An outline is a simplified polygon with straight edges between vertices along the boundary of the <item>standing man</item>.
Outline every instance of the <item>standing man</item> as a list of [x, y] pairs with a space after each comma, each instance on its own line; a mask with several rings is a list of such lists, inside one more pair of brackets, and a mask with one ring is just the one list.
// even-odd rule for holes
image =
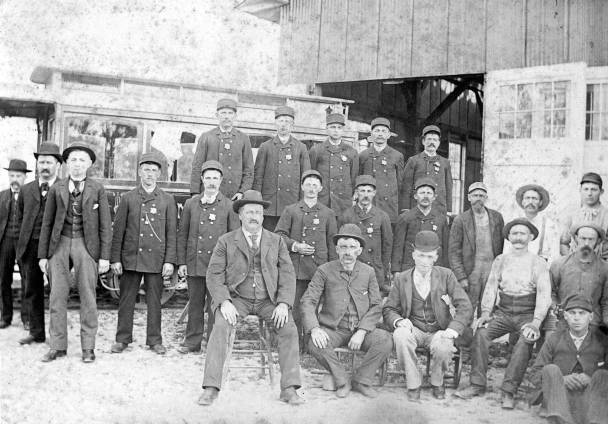
[[390, 126], [390, 121], [385, 118], [375, 118], [371, 123], [371, 135], [374, 143], [359, 154], [359, 171], [360, 175], [372, 175], [376, 180], [376, 185], [377, 197], [375, 197], [376, 202], [376, 206], [388, 214], [392, 224], [395, 224], [402, 208], [402, 200], [400, 196], [400, 189], [404, 174], [404, 158], [402, 154], [396, 150], [388, 146], [387, 142], [391, 135]]
[[192, 195], [201, 193], [201, 167], [204, 162], [211, 160], [219, 161], [223, 165], [224, 172], [220, 191], [229, 199], [236, 200], [240, 199], [245, 191], [251, 189], [253, 181], [254, 169], [253, 158], [249, 136], [233, 127], [237, 112], [237, 103], [233, 99], [226, 98], [218, 100], [216, 116], [219, 122], [219, 126], [202, 134], [198, 141], [192, 165], [190, 191]]
[[319, 195], [319, 201], [333, 210], [338, 217], [352, 205], [353, 184], [358, 173], [359, 169], [358, 153], [354, 148], [345, 143], [342, 139], [345, 122], [344, 114], [332, 113], [326, 117], [328, 139], [313, 146], [310, 151], [311, 168], [318, 171], [321, 175], [325, 183]]
[[[19, 212], [18, 202], [27, 173], [30, 172], [25, 161], [18, 159], [12, 159], [7, 167], [10, 188], [0, 192], [0, 296], [2, 300], [2, 315], [0, 321], [0, 330], [11, 325], [13, 316], [13, 304], [12, 287], [14, 267], [17, 256], [16, 253], [22, 218]], [[29, 326], [27, 310], [24, 303], [25, 296], [23, 272], [21, 272], [22, 277], [21, 304], [21, 318], [25, 328]]]
[[414, 266], [414, 260], [412, 256], [416, 235], [421, 231], [434, 231], [441, 241], [438, 262], [438, 266], [447, 266], [447, 252], [449, 231], [446, 214], [435, 208], [434, 203], [436, 197], [434, 180], [427, 178], [421, 178], [415, 185], [415, 193], [416, 207], [407, 211], [400, 215], [396, 225], [391, 264], [392, 272], [395, 273], [407, 270]]
[[22, 288], [25, 292], [25, 303], [22, 307], [29, 312], [29, 335], [19, 340], [20, 344], [42, 343], [46, 340], [44, 317], [44, 276], [38, 264], [38, 248], [42, 223], [46, 202], [50, 188], [55, 184], [63, 160], [59, 150], [59, 146], [47, 141], [40, 144], [38, 151], [34, 153], [36, 160], [37, 178], [23, 187], [22, 194], [19, 198], [18, 205], [20, 213], [23, 218], [17, 246], [17, 257], [21, 264], [23, 277]]
[[218, 161], [206, 161], [202, 166], [201, 179], [204, 192], [186, 201], [181, 216], [177, 241], [178, 273], [181, 278], [187, 278], [189, 299], [188, 306], [188, 319], [185, 338], [182, 344], [178, 349], [179, 353], [200, 352], [204, 331], [204, 316], [205, 306], [208, 314], [207, 329], [207, 341], [209, 341], [214, 321], [214, 317], [211, 307], [211, 298], [207, 289], [206, 274], [213, 249], [217, 243], [220, 236], [239, 228], [238, 216], [232, 211], [232, 202], [220, 192], [223, 176], [223, 167]]
[[390, 267], [390, 259], [392, 251], [393, 234], [389, 216], [383, 211], [373, 204], [376, 193], [376, 179], [369, 175], [361, 175], [356, 178], [355, 186], [356, 196], [356, 204], [347, 209], [338, 220], [339, 228], [346, 224], [354, 224], [358, 226], [367, 244], [357, 260], [374, 268], [381, 295], [386, 297], [390, 289], [391, 280]]
[[516, 344], [506, 369], [502, 385], [502, 409], [513, 409], [515, 405], [514, 397], [523, 379], [534, 343], [540, 338], [540, 327], [551, 304], [551, 289], [548, 268], [546, 261], [528, 250], [528, 243], [539, 235], [537, 228], [525, 218], [518, 218], [506, 224], [503, 234], [511, 243], [513, 247], [512, 252], [501, 254], [495, 259], [482, 297], [481, 308], [482, 313], [477, 323], [477, 328], [471, 350], [471, 361], [470, 386], [454, 394], [463, 399], [484, 395], [486, 389], [489, 348], [491, 341], [506, 334], [515, 333], [521, 334]]
[[62, 157], [67, 166], [69, 179], [59, 181], [50, 188], [43, 218], [38, 251], [39, 265], [42, 271], [49, 274], [51, 284], [50, 303], [50, 349], [42, 358], [42, 362], [49, 362], [67, 354], [67, 304], [71, 282], [70, 265], [73, 264], [81, 303], [80, 311], [82, 359], [85, 363], [95, 361], [94, 349], [98, 323], [95, 291], [98, 275], [108, 272], [112, 237], [112, 225], [107, 196], [103, 187], [99, 182], [87, 177], [87, 171], [96, 159], [95, 153], [84, 143], [74, 142], [63, 151]]
[[114, 219], [111, 255], [111, 267], [115, 275], [120, 276], [120, 295], [116, 338], [116, 342], [111, 348], [111, 353], [122, 353], [133, 340], [133, 317], [136, 300], [142, 278], [146, 294], [147, 312], [147, 330], [146, 343], [152, 351], [160, 355], [166, 354], [166, 350], [162, 343], [161, 326], [161, 296], [164, 288], [163, 279], [168, 279], [173, 275], [176, 256], [177, 211], [174, 198], [158, 187], [157, 182], [163, 166], [167, 166], [167, 161], [161, 153], [144, 153], [139, 162], [139, 171], [140, 185], [123, 195]]
[[475, 182], [468, 187], [468, 199], [471, 205], [470, 209], [457, 216], [452, 223], [449, 240], [449, 264], [459, 282], [468, 295], [474, 310], [478, 310], [478, 316], [481, 312], [480, 307], [481, 298], [495, 257], [501, 254], [503, 250], [503, 243], [502, 230], [504, 226], [503, 216], [499, 212], [485, 207], [488, 197], [486, 184], [480, 182]]
[[296, 287], [293, 311], [293, 316], [298, 332], [301, 350], [303, 347], [304, 337], [300, 307], [300, 300], [307, 288], [318, 266], [337, 258], [332, 239], [337, 231], [337, 226], [334, 211], [318, 202], [317, 196], [322, 189], [323, 180], [321, 174], [313, 169], [303, 172], [302, 179], [302, 186], [303, 200], [287, 207], [280, 218], [275, 231], [283, 237], [289, 251], [296, 275]]
[[[356, 260], [365, 246], [365, 241], [358, 226], [346, 223], [333, 238], [339, 259], [324, 264], [319, 267], [301, 301], [304, 324], [307, 332], [310, 332], [309, 351], [325, 369], [329, 371], [334, 378], [337, 388], [336, 395], [341, 398], [346, 397], [352, 388], [368, 397], [376, 397], [377, 393], [372, 386], [375, 373], [392, 352], [393, 344], [389, 333], [376, 326], [381, 317], [382, 305], [374, 269]], [[346, 345], [352, 350], [362, 350], [366, 352], [358, 369], [353, 370], [352, 384], [334, 349]], [[317, 313], [320, 300], [323, 299], [321, 311]]]
[[253, 189], [260, 192], [265, 200], [269, 202], [269, 207], [265, 209], [264, 227], [270, 231], [274, 231], [277, 223], [286, 206], [296, 203], [300, 197], [300, 178], [304, 171], [310, 169], [310, 162], [308, 153], [305, 145], [291, 135], [294, 125], [295, 112], [291, 107], [281, 106], [275, 110], [275, 122], [277, 129], [277, 135], [261, 144], [256, 156]]
[[203, 386], [204, 391], [197, 403], [210, 406], [216, 399], [221, 388], [222, 374], [229, 346], [230, 335], [239, 320], [251, 314], [258, 315], [275, 328], [278, 338], [279, 362], [281, 370], [281, 389], [280, 400], [293, 405], [300, 405], [303, 401], [295, 390], [301, 387], [297, 330], [290, 310], [293, 306], [296, 282], [294, 269], [283, 237], [261, 228], [264, 218], [263, 209], [269, 205], [256, 190], [245, 191], [243, 198], [234, 202], [233, 209], [239, 216], [242, 227], [220, 237], [215, 247], [207, 269], [207, 286], [212, 298], [212, 309], [215, 313], [215, 322], [207, 348]]
[[413, 208], [415, 204], [415, 185], [417, 180], [423, 177], [431, 178], [436, 183], [436, 207], [444, 213], [452, 211], [452, 178], [450, 164], [449, 160], [436, 154], [440, 144], [441, 130], [435, 125], [428, 125], [423, 128], [422, 135], [422, 143], [424, 147], [424, 151], [409, 158], [405, 166], [405, 176], [403, 181], [404, 205], [405, 208]]

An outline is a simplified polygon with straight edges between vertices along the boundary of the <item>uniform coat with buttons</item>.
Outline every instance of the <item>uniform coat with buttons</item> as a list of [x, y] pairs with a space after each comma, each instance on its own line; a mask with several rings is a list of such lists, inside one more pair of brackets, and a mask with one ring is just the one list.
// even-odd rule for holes
[[232, 211], [232, 201], [219, 192], [214, 202], [210, 204], [202, 204], [203, 193], [186, 200], [181, 216], [177, 241], [177, 260], [179, 265], [187, 265], [188, 275], [205, 277], [211, 256], [219, 237], [240, 227], [240, 222], [237, 214]]
[[125, 270], [147, 273], [160, 273], [164, 263], [176, 264], [177, 259], [176, 248], [177, 218], [177, 211], [174, 197], [161, 190], [158, 186], [149, 194], [140, 186], [122, 195], [115, 217], [114, 222], [111, 255], [111, 263], [121, 262]]
[[202, 134], [198, 141], [192, 165], [192, 169], [190, 189], [191, 194], [202, 192], [201, 174], [202, 164], [209, 160], [215, 160], [221, 163], [223, 167], [223, 179], [220, 186], [220, 191], [230, 199], [237, 193], [243, 193], [252, 188], [254, 169], [253, 156], [249, 136], [233, 127], [229, 133], [223, 134], [218, 127]]
[[343, 215], [339, 218], [338, 228], [345, 224], [351, 223], [357, 225], [361, 230], [365, 243], [362, 253], [358, 258], [358, 260], [374, 268], [379, 286], [380, 290], [387, 293], [390, 287], [390, 260], [392, 252], [393, 238], [393, 234], [390, 219], [386, 213], [377, 207], [372, 205], [368, 212], [365, 211], [357, 205], [355, 205], [345, 211]]
[[376, 180], [376, 192], [375, 203], [378, 207], [389, 215], [391, 223], [396, 223], [400, 209], [402, 209], [399, 188], [403, 180], [404, 172], [404, 158], [402, 154], [388, 145], [382, 151], [378, 152], [372, 145], [360, 153], [359, 158], [359, 175], [372, 175]]
[[452, 210], [452, 177], [450, 164], [449, 160], [441, 156], [437, 155], [433, 157], [428, 156], [424, 151], [409, 158], [405, 166], [404, 176], [402, 190], [404, 201], [404, 208], [410, 209], [416, 207], [416, 201], [413, 197], [415, 193], [415, 184], [421, 177], [430, 177], [436, 184], [435, 191], [437, 196], [433, 206], [445, 212]]
[[310, 169], [310, 161], [308, 152], [304, 144], [292, 136], [284, 145], [277, 136], [262, 143], [256, 155], [253, 189], [261, 192], [263, 199], [270, 202], [270, 206], [263, 213], [270, 216], [280, 216], [285, 207], [297, 202], [300, 197], [300, 179], [303, 172]]
[[[275, 231], [284, 237], [286, 242], [295, 271], [297, 280], [310, 280], [314, 274], [318, 266], [338, 257], [332, 240], [337, 231], [336, 217], [333, 210], [318, 202], [311, 208], [302, 200], [286, 208], [280, 218]], [[314, 247], [315, 251], [313, 255], [302, 255], [292, 251], [292, 247], [295, 242], [303, 242]]]
[[449, 229], [446, 215], [442, 212], [436, 209], [434, 205], [428, 215], [424, 215], [417, 206], [413, 209], [407, 211], [400, 215], [395, 228], [395, 232], [391, 264], [392, 272], [397, 272], [404, 271], [414, 266], [414, 262], [412, 256], [416, 234], [421, 231], [434, 231], [438, 236], [441, 244], [438, 258], [436, 265], [443, 266], [447, 266], [447, 252], [449, 236]]
[[348, 208], [352, 205], [353, 185], [359, 171], [359, 166], [358, 155], [355, 149], [348, 145], [343, 141], [337, 145], [331, 144], [328, 139], [312, 147], [310, 151], [310, 158], [311, 168], [318, 171], [322, 175], [323, 181], [323, 186], [322, 190], [319, 194], [319, 201], [323, 204], [329, 207], [339, 216]]

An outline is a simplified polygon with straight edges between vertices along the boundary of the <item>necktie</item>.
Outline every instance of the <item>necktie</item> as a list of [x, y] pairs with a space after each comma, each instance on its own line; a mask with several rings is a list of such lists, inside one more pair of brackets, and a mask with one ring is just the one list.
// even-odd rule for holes
[[74, 185], [74, 189], [72, 193], [75, 197], [79, 196], [81, 192], [80, 189], [80, 187], [81, 181], [78, 181], [72, 180]]
[[40, 187], [42, 197], [46, 197], [47, 194], [49, 189], [49, 185], [47, 182], [43, 182]]
[[257, 238], [257, 234], [251, 234], [250, 237], [252, 244], [253, 251], [254, 250], [258, 250], [259, 246], [258, 245]]

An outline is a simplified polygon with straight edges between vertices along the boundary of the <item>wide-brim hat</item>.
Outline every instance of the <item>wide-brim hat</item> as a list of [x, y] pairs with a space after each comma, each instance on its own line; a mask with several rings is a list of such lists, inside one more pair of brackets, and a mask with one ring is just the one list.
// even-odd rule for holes
[[516, 218], [505, 225], [503, 232], [503, 237], [508, 240], [508, 236], [510, 231], [513, 226], [518, 225], [523, 225], [529, 228], [533, 236], [533, 240], [537, 238], [539, 234], [539, 231], [535, 225], [526, 218]]
[[237, 200], [233, 203], [233, 212], [238, 213], [241, 207], [247, 204], [257, 204], [262, 205], [265, 210], [270, 204], [270, 202], [264, 200], [260, 192], [256, 190], [246, 190], [241, 199]]
[[60, 149], [58, 145], [49, 141], [45, 141], [40, 144], [37, 152], [34, 152], [34, 155], [37, 160], [39, 156], [53, 156], [61, 163], [63, 162], [63, 158], [61, 154]]
[[570, 229], [570, 234], [576, 235], [579, 230], [586, 227], [594, 229], [597, 233], [600, 242], [604, 240], [606, 236], [605, 230], [595, 223], [590, 221], [585, 222], [577, 222], [572, 225]]
[[516, 193], [516, 200], [520, 207], [523, 208], [522, 204], [523, 196], [527, 191], [532, 190], [537, 192], [541, 198], [542, 203], [540, 209], [539, 207], [539, 212], [545, 209], [549, 205], [550, 201], [550, 196], [547, 190], [541, 186], [537, 184], [528, 184], [519, 188]]
[[5, 170], [10, 171], [21, 172], [25, 173], [32, 172], [31, 170], [27, 169], [27, 163], [24, 161], [20, 159], [11, 159], [8, 167], [4, 168]]
[[424, 230], [418, 232], [415, 237], [414, 248], [419, 251], [426, 252], [431, 252], [440, 249], [440, 241], [438, 235], [434, 231]]
[[139, 161], [139, 165], [141, 165], [145, 163], [152, 163], [157, 165], [162, 169], [164, 165], [165, 167], [167, 163], [167, 162], [165, 158], [161, 153], [157, 152], [149, 152], [143, 154]]
[[335, 234], [332, 238], [334, 245], [337, 245], [338, 240], [341, 238], [352, 238], [358, 240], [362, 248], [365, 246], [365, 241], [362, 235], [361, 230], [356, 224], [344, 224], [339, 230], [337, 234]]
[[90, 157], [93, 164], [96, 160], [96, 156], [93, 150], [86, 144], [82, 142], [74, 142], [64, 149], [62, 156], [65, 163], [68, 157], [71, 152], [76, 150], [85, 151]]
[[204, 162], [201, 168], [201, 176], [203, 175], [205, 171], [210, 170], [214, 170], [219, 171], [222, 175], [223, 177], [224, 173], [223, 166], [222, 167], [221, 163], [215, 160], [211, 160]]

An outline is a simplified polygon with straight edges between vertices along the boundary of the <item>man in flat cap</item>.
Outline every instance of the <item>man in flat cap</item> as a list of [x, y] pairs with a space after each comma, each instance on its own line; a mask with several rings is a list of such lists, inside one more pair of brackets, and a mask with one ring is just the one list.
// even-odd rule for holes
[[27, 310], [29, 317], [29, 335], [19, 340], [19, 344], [42, 343], [46, 340], [44, 317], [44, 276], [38, 264], [38, 248], [42, 223], [47, 197], [50, 189], [58, 179], [58, 174], [63, 160], [57, 144], [46, 141], [40, 144], [38, 151], [34, 153], [36, 161], [37, 178], [23, 187], [21, 196], [19, 196], [18, 205], [20, 213], [23, 218], [17, 245], [17, 257], [21, 264], [25, 298], [25, 303], [22, 307]]
[[468, 199], [472, 207], [456, 217], [451, 226], [448, 251], [449, 263], [460, 284], [466, 291], [472, 304], [474, 311], [482, 312], [479, 307], [487, 279], [494, 259], [503, 252], [503, 239], [502, 232], [504, 225], [503, 216], [497, 211], [486, 207], [485, 204], [488, 198], [488, 190], [484, 182], [473, 182], [468, 189]]
[[344, 211], [352, 206], [353, 185], [359, 170], [358, 154], [355, 149], [342, 140], [345, 121], [344, 115], [337, 113], [329, 113], [326, 118], [327, 132], [328, 136], [327, 140], [313, 146], [310, 151], [311, 168], [319, 172], [324, 180], [323, 188], [319, 195], [319, 201], [334, 210], [336, 216], [340, 216]]
[[137, 296], [142, 278], [146, 294], [147, 316], [146, 344], [154, 352], [161, 355], [167, 352], [162, 343], [161, 326], [161, 297], [164, 287], [163, 279], [171, 279], [177, 259], [176, 252], [177, 216], [176, 204], [172, 195], [166, 193], [156, 185], [163, 168], [167, 166], [166, 158], [160, 153], [144, 153], [140, 159], [138, 173], [141, 185], [122, 195], [114, 220], [111, 253], [111, 267], [114, 274], [120, 277], [120, 294], [116, 340], [111, 349], [111, 353], [122, 353], [133, 340], [133, 316]]
[[537, 389], [531, 396], [531, 404], [542, 403], [543, 414], [552, 423], [558, 424], [575, 423], [579, 424], [608, 422], [608, 404], [606, 396], [608, 392], [608, 369], [606, 363], [608, 356], [608, 339], [590, 325], [594, 314], [590, 300], [579, 293], [566, 302], [564, 315], [567, 326], [552, 335], [543, 345], [532, 368], [530, 380]]
[[[12, 287], [14, 267], [16, 259], [16, 250], [18, 242], [22, 218], [18, 205], [19, 199], [22, 195], [21, 190], [28, 172], [30, 172], [25, 161], [18, 159], [12, 159], [7, 168], [10, 188], [0, 192], [0, 295], [2, 303], [2, 313], [0, 321], [0, 330], [11, 325], [13, 316], [13, 304]], [[21, 317], [24, 327], [29, 326], [27, 309], [22, 306]], [[25, 291], [21, 290], [21, 304], [24, 305]], [[22, 282], [24, 281], [23, 272], [21, 272]]]
[[[381, 317], [382, 305], [378, 286], [373, 268], [356, 260], [365, 246], [365, 241], [358, 226], [353, 224], [344, 224], [333, 238], [338, 259], [319, 266], [301, 302], [305, 330], [310, 333], [309, 351], [321, 365], [331, 373], [335, 382], [337, 396], [341, 398], [346, 397], [352, 389], [357, 391], [368, 397], [376, 397], [377, 393], [372, 386], [375, 373], [391, 353], [393, 346], [392, 340], [388, 332], [376, 326]], [[358, 368], [353, 371], [352, 384], [334, 349], [346, 345], [352, 350], [362, 350], [366, 352]], [[321, 311], [317, 313], [322, 298]]]
[[71, 284], [70, 265], [73, 265], [80, 298], [80, 311], [82, 359], [85, 363], [95, 361], [94, 347], [98, 324], [96, 298], [95, 292], [98, 275], [108, 272], [112, 237], [112, 225], [106, 192], [100, 183], [91, 178], [87, 178], [87, 172], [96, 159], [95, 154], [87, 144], [75, 141], [63, 151], [62, 157], [67, 167], [69, 177], [54, 184], [48, 194], [41, 229], [38, 251], [39, 265], [42, 271], [48, 274], [51, 285], [49, 306], [50, 312], [50, 349], [42, 358], [42, 362], [49, 362], [67, 354], [67, 303]]
[[338, 220], [339, 227], [345, 224], [354, 224], [358, 226], [366, 243], [358, 260], [374, 268], [381, 295], [386, 296], [389, 292], [391, 283], [390, 262], [393, 240], [393, 233], [388, 214], [373, 204], [376, 193], [376, 179], [369, 175], [360, 175], [355, 179], [356, 204], [347, 209]]
[[192, 166], [190, 193], [194, 195], [200, 193], [202, 189], [201, 180], [201, 167], [203, 163], [209, 160], [219, 161], [222, 165], [224, 170], [220, 191], [229, 199], [234, 200], [240, 199], [245, 191], [251, 189], [254, 175], [254, 161], [249, 136], [234, 127], [234, 123], [237, 113], [237, 104], [235, 100], [228, 98], [218, 100], [216, 116], [219, 122], [218, 126], [202, 134], [198, 140]]
[[494, 260], [481, 302], [481, 317], [477, 320], [475, 336], [471, 349], [471, 361], [470, 386], [454, 394], [465, 399], [484, 394], [486, 390], [489, 349], [492, 340], [509, 333], [520, 333], [507, 366], [501, 387], [502, 393], [502, 408], [513, 409], [515, 405], [515, 396], [524, 376], [534, 343], [540, 338], [540, 328], [551, 304], [551, 290], [548, 266], [545, 260], [528, 250], [528, 243], [538, 236], [538, 229], [525, 218], [517, 218], [506, 224], [503, 233], [504, 237], [509, 239], [513, 247], [511, 252], [501, 254]]
[[404, 199], [404, 208], [413, 208], [415, 204], [415, 191], [416, 181], [423, 177], [431, 178], [436, 183], [436, 207], [445, 213], [452, 211], [452, 176], [449, 160], [437, 154], [440, 143], [441, 130], [435, 125], [428, 125], [423, 128], [421, 137], [424, 151], [409, 158], [405, 166], [404, 177], [402, 182]]
[[[413, 255], [415, 263], [414, 269], [396, 274], [394, 285], [383, 308], [384, 323], [389, 328], [394, 329], [393, 337], [400, 366], [405, 370], [409, 400], [416, 401], [420, 400], [420, 389], [422, 381], [417, 362], [416, 348], [420, 346], [429, 348], [431, 355], [431, 366], [430, 379], [433, 397], [440, 399], [446, 398], [443, 377], [455, 350], [454, 342], [468, 327], [472, 320], [473, 312], [470, 301], [452, 271], [447, 268], [433, 265], [439, 257], [440, 241], [436, 233], [432, 231], [421, 231], [416, 235]], [[450, 310], [451, 306], [455, 311], [452, 317]]]
[[371, 136], [374, 142], [367, 148], [359, 154], [359, 175], [372, 175], [376, 180], [376, 206], [388, 214], [392, 224], [396, 224], [399, 214], [399, 212], [402, 208], [400, 193], [400, 188], [403, 180], [404, 162], [403, 154], [388, 146], [387, 142], [391, 135], [390, 126], [390, 121], [385, 118], [375, 118], [371, 123]]
[[200, 352], [204, 331], [204, 315], [205, 307], [208, 314], [207, 325], [207, 342], [209, 341], [214, 321], [214, 315], [211, 308], [211, 298], [207, 289], [206, 274], [213, 249], [221, 236], [240, 227], [238, 216], [232, 209], [232, 201], [220, 192], [224, 168], [218, 161], [207, 161], [202, 166], [201, 179], [203, 188], [203, 192], [186, 201], [181, 216], [177, 241], [178, 273], [181, 278], [187, 278], [189, 299], [188, 306], [188, 319], [184, 341], [178, 349], [179, 353]]
[[[580, 205], [563, 221], [564, 227], [560, 240], [560, 251], [561, 255], [566, 255], [571, 252], [576, 248], [573, 242], [573, 238], [570, 230], [573, 224], [580, 222], [593, 222], [599, 225], [604, 231], [608, 231], [608, 208], [601, 203], [600, 197], [604, 193], [603, 186], [603, 181], [600, 175], [594, 172], [588, 172], [583, 175], [580, 184], [580, 192], [581, 198]], [[605, 241], [597, 246], [597, 252], [603, 260], [608, 260], [608, 242]]]
[[322, 175], [314, 169], [303, 172], [301, 188], [303, 195], [303, 199], [296, 203], [287, 207], [280, 218], [275, 231], [283, 237], [290, 252], [290, 256], [296, 273], [296, 286], [293, 315], [300, 339], [300, 347], [303, 351], [304, 335], [300, 307], [300, 300], [307, 288], [318, 266], [337, 258], [332, 239], [337, 231], [336, 217], [334, 211], [318, 201], [318, 197], [323, 185]]
[[239, 320], [251, 314], [258, 315], [276, 330], [278, 340], [279, 362], [281, 370], [281, 401], [295, 405], [304, 403], [296, 391], [301, 385], [300, 376], [298, 335], [291, 311], [295, 295], [296, 277], [284, 238], [263, 228], [264, 209], [270, 205], [257, 190], [248, 190], [240, 200], [233, 202], [233, 210], [239, 214], [241, 227], [220, 237], [213, 251], [207, 270], [206, 278], [207, 286], [212, 298], [212, 309], [215, 314], [215, 321], [207, 349], [203, 385], [204, 392], [197, 403], [210, 406], [215, 400], [221, 388], [223, 370], [229, 346], [230, 335]]
[[449, 229], [446, 214], [434, 207], [434, 202], [436, 198], [436, 189], [435, 182], [429, 178], [421, 178], [415, 185], [415, 192], [416, 206], [400, 215], [395, 227], [391, 266], [392, 273], [404, 271], [414, 266], [413, 253], [416, 235], [421, 231], [431, 231], [436, 232], [440, 240], [440, 247], [438, 261], [438, 266], [447, 266], [447, 251], [449, 236]]
[[275, 111], [275, 122], [277, 129], [277, 135], [261, 144], [256, 156], [253, 189], [260, 192], [265, 200], [269, 202], [269, 207], [265, 209], [264, 228], [274, 232], [277, 223], [286, 206], [296, 203], [300, 198], [300, 179], [305, 170], [310, 170], [310, 161], [308, 152], [304, 144], [291, 135], [294, 125], [295, 112], [290, 106], [280, 106]]

